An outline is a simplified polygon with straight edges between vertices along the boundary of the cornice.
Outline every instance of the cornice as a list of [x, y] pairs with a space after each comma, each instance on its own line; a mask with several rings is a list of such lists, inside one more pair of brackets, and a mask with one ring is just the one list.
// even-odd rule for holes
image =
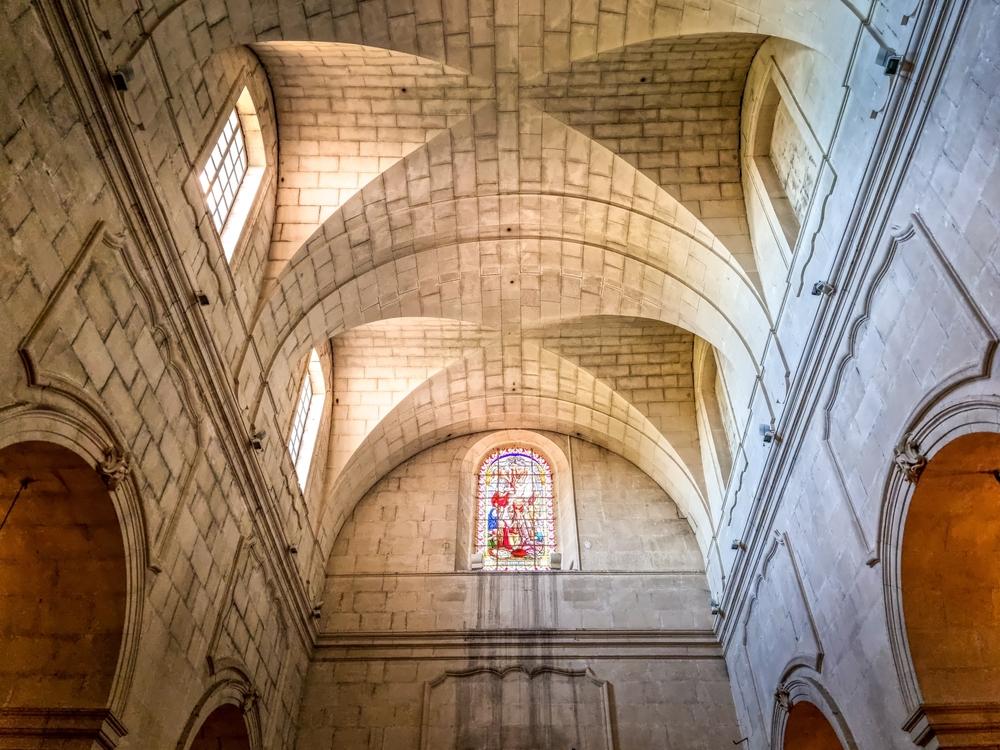
[[787, 402], [777, 428], [784, 438], [772, 448], [766, 459], [745, 528], [746, 552], [735, 560], [723, 598], [725, 617], [717, 620], [716, 629], [725, 650], [734, 643], [738, 624], [742, 619], [755, 573], [762, 565], [784, 492], [799, 458], [804, 436], [820, 406], [821, 397], [833, 369], [829, 367], [849, 330], [852, 312], [870, 280], [870, 270], [921, 133], [970, 0], [951, 0], [937, 4], [927, 4], [926, 14], [913, 34], [905, 56], [910, 69], [899, 74], [889, 94], [875, 145], [843, 233], [836, 248], [830, 280], [839, 291], [820, 307], [791, 385]]
[[319, 635], [313, 658], [315, 662], [394, 660], [517, 659], [545, 658], [576, 659], [591, 661], [601, 659], [632, 659], [653, 660], [676, 659], [723, 659], [723, 651], [712, 630], [497, 629], [493, 630], [453, 630], [388, 633], [384, 632], [324, 633]]

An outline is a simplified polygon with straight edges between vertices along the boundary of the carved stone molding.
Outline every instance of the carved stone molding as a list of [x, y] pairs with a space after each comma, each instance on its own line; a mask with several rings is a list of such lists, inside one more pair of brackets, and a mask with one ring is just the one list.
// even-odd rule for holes
[[1000, 747], [1000, 702], [982, 703], [923, 704], [907, 719], [902, 728], [909, 733], [914, 743], [920, 747], [962, 750], [966, 748], [993, 749]]
[[105, 450], [104, 459], [97, 464], [97, 471], [105, 485], [110, 491], [114, 491], [118, 486], [128, 475], [130, 468], [130, 456], [116, 447], [112, 447]]
[[259, 693], [255, 690], [250, 690], [244, 697], [240, 706], [243, 713], [245, 715], [249, 714], [256, 710], [256, 709], [261, 697]]
[[[884, 256], [885, 227], [890, 225], [890, 215], [900, 209], [893, 197], [899, 195], [929, 107], [946, 78], [941, 73], [959, 36], [963, 18], [971, 2], [963, 0], [951, 3], [922, 3], [913, 21], [904, 56], [913, 63], [912, 71], [890, 87], [879, 125], [879, 158], [869, 162], [856, 189], [851, 221], [837, 243], [826, 268], [843, 269], [830, 277], [840, 291], [817, 314], [783, 410], [782, 423], [791, 426], [785, 445], [797, 446], [811, 420], [808, 415], [830, 409], [829, 390], [852, 356], [851, 345], [864, 321], [857, 317], [869, 303], [865, 296]], [[747, 528], [769, 528], [778, 515], [797, 454], [781, 448], [768, 454], [754, 502], [744, 521]], [[767, 551], [755, 542], [748, 553], [740, 556], [731, 569], [722, 605], [732, 614], [720, 623], [720, 638], [727, 649], [739, 636], [742, 610], [749, 606], [755, 573]], [[865, 507], [856, 503], [852, 492], [843, 493], [862, 547], [872, 548], [871, 560], [878, 556]], [[952, 388], [962, 379], [962, 374], [948, 381], [947, 387]], [[828, 445], [823, 448], [836, 461], [836, 453]], [[792, 270], [801, 274], [809, 264]], [[891, 474], [900, 480], [893, 464]], [[823, 442], [830, 441], [826, 431]]]
[[775, 699], [777, 707], [781, 710], [787, 712], [791, 709], [792, 701], [790, 692], [787, 686], [781, 685], [775, 692]]
[[926, 466], [928, 461], [927, 457], [921, 451], [913, 433], [908, 433], [895, 445], [893, 462], [908, 482], [916, 483]]
[[794, 706], [805, 703], [811, 704], [822, 713], [839, 739], [841, 746], [846, 750], [859, 750], [851, 732], [847, 719], [841, 712], [835, 700], [824, 686], [821, 674], [808, 666], [799, 665], [793, 666], [784, 673], [775, 691], [771, 714], [769, 750], [785, 750], [785, 734], [791, 711]]
[[[261, 731], [265, 734], [274, 727], [266, 722], [267, 709], [284, 689], [289, 665], [289, 625], [280, 595], [274, 585], [268, 561], [255, 537], [241, 537], [233, 562], [228, 573], [223, 605], [220, 609], [208, 645], [206, 659], [209, 675], [214, 677], [231, 673], [240, 675], [243, 682], [239, 701], [230, 701], [240, 707], [244, 714], [258, 714], [264, 709], [265, 718]], [[277, 662], [272, 672], [262, 663], [266, 660], [260, 643], [240, 648], [233, 639], [233, 632], [238, 629], [242, 615], [239, 602], [248, 600], [260, 603], [266, 599], [269, 604], [267, 609], [274, 622], [261, 624], [271, 634], [273, 651]]]
[[312, 661], [332, 662], [366, 660], [459, 660], [466, 659], [487, 660], [504, 655], [536, 653], [542, 651], [552, 658], [589, 660], [620, 659], [665, 660], [681, 658], [692, 660], [721, 660], [725, 657], [712, 630], [612, 630], [590, 629], [567, 631], [541, 629], [533, 630], [444, 630], [440, 631], [324, 633], [319, 634]]
[[260, 694], [256, 691], [248, 674], [242, 669], [232, 667], [221, 670], [215, 675], [216, 679], [210, 684], [193, 709], [176, 745], [174, 750], [189, 750], [200, 728], [213, 712], [224, 705], [235, 706], [241, 710], [247, 729], [250, 742], [250, 750], [262, 750], [265, 746], [261, 714], [262, 702]]
[[[752, 686], [761, 704], [773, 693], [776, 703], [780, 703], [783, 690], [790, 696], [789, 708], [795, 696], [788, 692], [787, 675], [796, 669], [806, 668], [819, 673], [822, 669], [825, 651], [808, 593], [788, 534], [775, 531], [772, 538], [772, 543], [765, 556], [763, 564], [750, 592], [750, 602], [741, 621], [742, 627], [741, 646]], [[781, 643], [783, 657], [787, 660], [782, 670], [780, 663], [763, 660], [751, 645], [756, 642], [764, 631], [776, 643]], [[776, 621], [769, 618], [770, 611], [757, 606], [758, 599], [765, 602], [772, 601], [776, 591], [797, 593], [795, 597], [789, 596], [785, 603], [787, 610], [782, 618]], [[762, 708], [760, 718], [762, 723], [767, 724]]]

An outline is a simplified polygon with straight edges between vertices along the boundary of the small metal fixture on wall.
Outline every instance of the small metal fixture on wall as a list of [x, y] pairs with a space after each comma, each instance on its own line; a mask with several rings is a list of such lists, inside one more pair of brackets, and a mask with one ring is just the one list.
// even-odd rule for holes
[[252, 449], [259, 452], [263, 450], [263, 442], [266, 437], [266, 431], [260, 430], [253, 433], [250, 438], [250, 445]]
[[134, 78], [134, 71], [130, 65], [125, 65], [111, 73], [111, 81], [115, 89], [122, 92], [127, 91], [129, 82]]
[[896, 75], [900, 70], [902, 66], [902, 56], [892, 50], [885, 48], [881, 48], [878, 53], [876, 59], [877, 64], [882, 68], [885, 75], [890, 76]]

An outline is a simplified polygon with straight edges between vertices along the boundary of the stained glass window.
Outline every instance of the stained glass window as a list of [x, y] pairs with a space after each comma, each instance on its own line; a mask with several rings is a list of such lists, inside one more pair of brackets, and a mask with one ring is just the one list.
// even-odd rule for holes
[[483, 570], [496, 571], [550, 570], [552, 552], [557, 551], [555, 504], [552, 472], [547, 461], [538, 453], [522, 447], [507, 447], [495, 451], [484, 460], [479, 470], [478, 485], [476, 535], [476, 552], [483, 554]]

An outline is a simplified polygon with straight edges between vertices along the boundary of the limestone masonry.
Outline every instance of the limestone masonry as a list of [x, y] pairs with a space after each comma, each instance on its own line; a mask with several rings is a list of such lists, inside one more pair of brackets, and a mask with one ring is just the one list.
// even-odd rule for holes
[[0, 39], [0, 544], [0, 750], [884, 750], [1000, 747], [1000, 0], [4, 0]]

